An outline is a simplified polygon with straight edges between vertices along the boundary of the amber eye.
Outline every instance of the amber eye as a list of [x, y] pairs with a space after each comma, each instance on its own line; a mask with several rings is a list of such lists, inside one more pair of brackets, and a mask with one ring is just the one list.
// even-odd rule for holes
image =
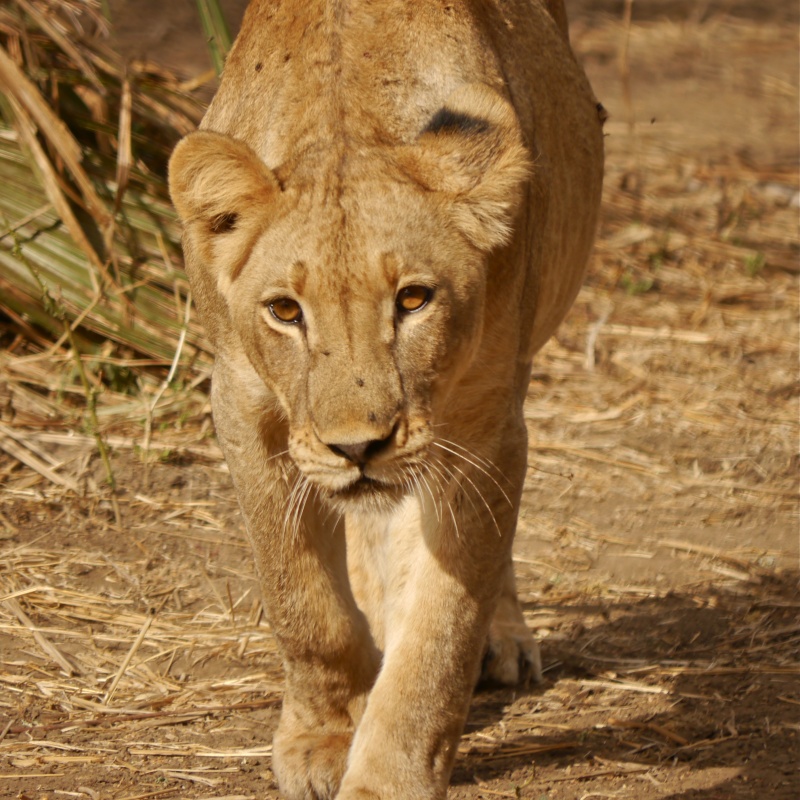
[[433, 292], [431, 288], [419, 285], [413, 285], [401, 289], [397, 296], [396, 304], [399, 311], [411, 313], [421, 310], [431, 299]]
[[302, 319], [302, 310], [298, 302], [289, 298], [280, 298], [273, 301], [268, 304], [269, 309], [273, 317], [280, 322], [287, 324], [294, 324], [299, 323]]

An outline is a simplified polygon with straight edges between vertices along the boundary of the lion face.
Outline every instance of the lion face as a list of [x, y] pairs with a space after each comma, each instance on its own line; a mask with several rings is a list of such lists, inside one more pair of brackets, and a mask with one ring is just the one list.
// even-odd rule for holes
[[474, 117], [448, 107], [439, 128], [427, 130], [414, 145], [350, 154], [320, 153], [292, 169], [272, 173], [249, 146], [221, 134], [202, 132], [188, 136], [175, 152], [171, 166], [171, 190], [185, 224], [189, 276], [224, 307], [231, 326], [225, 341], [239, 343], [249, 362], [276, 398], [288, 426], [288, 453], [303, 475], [333, 500], [346, 503], [399, 498], [414, 488], [448, 399], [481, 343], [487, 272], [487, 252], [506, 239], [527, 163], [510, 105], [486, 87], [467, 87], [465, 101]]
[[349, 496], [376, 490], [393, 493], [407, 487], [430, 441], [436, 414], [461, 370], [468, 365], [481, 331], [485, 275], [483, 255], [443, 219], [440, 209], [416, 186], [372, 178], [351, 183], [334, 204], [329, 203], [330, 192], [306, 186], [288, 192], [275, 222], [267, 226], [226, 295], [234, 324], [252, 365], [277, 397], [289, 423], [289, 448], [292, 459], [310, 480], [334, 495]]

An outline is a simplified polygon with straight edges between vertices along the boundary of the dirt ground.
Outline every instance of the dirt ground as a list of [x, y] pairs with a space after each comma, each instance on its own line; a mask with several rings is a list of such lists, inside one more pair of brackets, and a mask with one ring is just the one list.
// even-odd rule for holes
[[[529, 397], [530, 468], [515, 551], [520, 591], [529, 623], [542, 640], [546, 679], [540, 687], [477, 692], [457, 760], [449, 797], [466, 799], [795, 800], [800, 796], [800, 529], [798, 525], [798, 273], [798, 6], [788, 1], [634, 2], [632, 25], [623, 23], [623, 2], [571, 2], [573, 45], [609, 112], [604, 213], [593, 271], [568, 321], [537, 359]], [[261, 617], [257, 588], [227, 473], [212, 435], [206, 398], [200, 390], [160, 421], [148, 445], [137, 412], [105, 417], [120, 492], [114, 499], [101, 489], [97, 453], [56, 390], [14, 376], [14, 352], [0, 358], [0, 799], [278, 798], [270, 766], [270, 745], [281, 702], [281, 668], [269, 628]], [[121, 51], [165, 61], [193, 76], [209, 68], [191, 1], [112, 0]], [[51, 465], [51, 477], [23, 465], [22, 450]], [[80, 485], [78, 494], [63, 488], [66, 477]], [[244, 2], [231, 2], [233, 26]]]

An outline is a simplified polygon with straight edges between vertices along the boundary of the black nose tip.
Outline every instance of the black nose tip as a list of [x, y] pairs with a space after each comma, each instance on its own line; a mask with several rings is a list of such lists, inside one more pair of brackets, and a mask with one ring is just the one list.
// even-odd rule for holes
[[386, 438], [346, 444], [329, 444], [328, 447], [335, 453], [360, 466], [364, 465], [378, 454], [386, 449], [393, 440], [396, 432], [397, 426], [395, 426]]

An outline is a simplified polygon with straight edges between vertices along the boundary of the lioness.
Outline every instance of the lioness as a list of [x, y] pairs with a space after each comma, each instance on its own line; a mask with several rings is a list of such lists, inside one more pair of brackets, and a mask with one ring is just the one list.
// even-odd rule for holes
[[569, 47], [562, 0], [253, 0], [225, 68], [224, 77], [199, 131], [179, 142], [170, 164], [170, 191], [185, 228], [185, 258], [197, 305], [216, 354], [212, 399], [217, 432], [230, 467], [259, 573], [269, 620], [283, 655], [287, 689], [273, 751], [273, 768], [286, 798], [443, 799], [482, 657], [487, 677], [510, 683], [541, 668], [515, 595], [511, 549], [526, 468], [527, 440], [522, 410], [534, 353], [553, 333], [579, 290], [595, 230], [602, 180], [603, 145], [597, 102]]

